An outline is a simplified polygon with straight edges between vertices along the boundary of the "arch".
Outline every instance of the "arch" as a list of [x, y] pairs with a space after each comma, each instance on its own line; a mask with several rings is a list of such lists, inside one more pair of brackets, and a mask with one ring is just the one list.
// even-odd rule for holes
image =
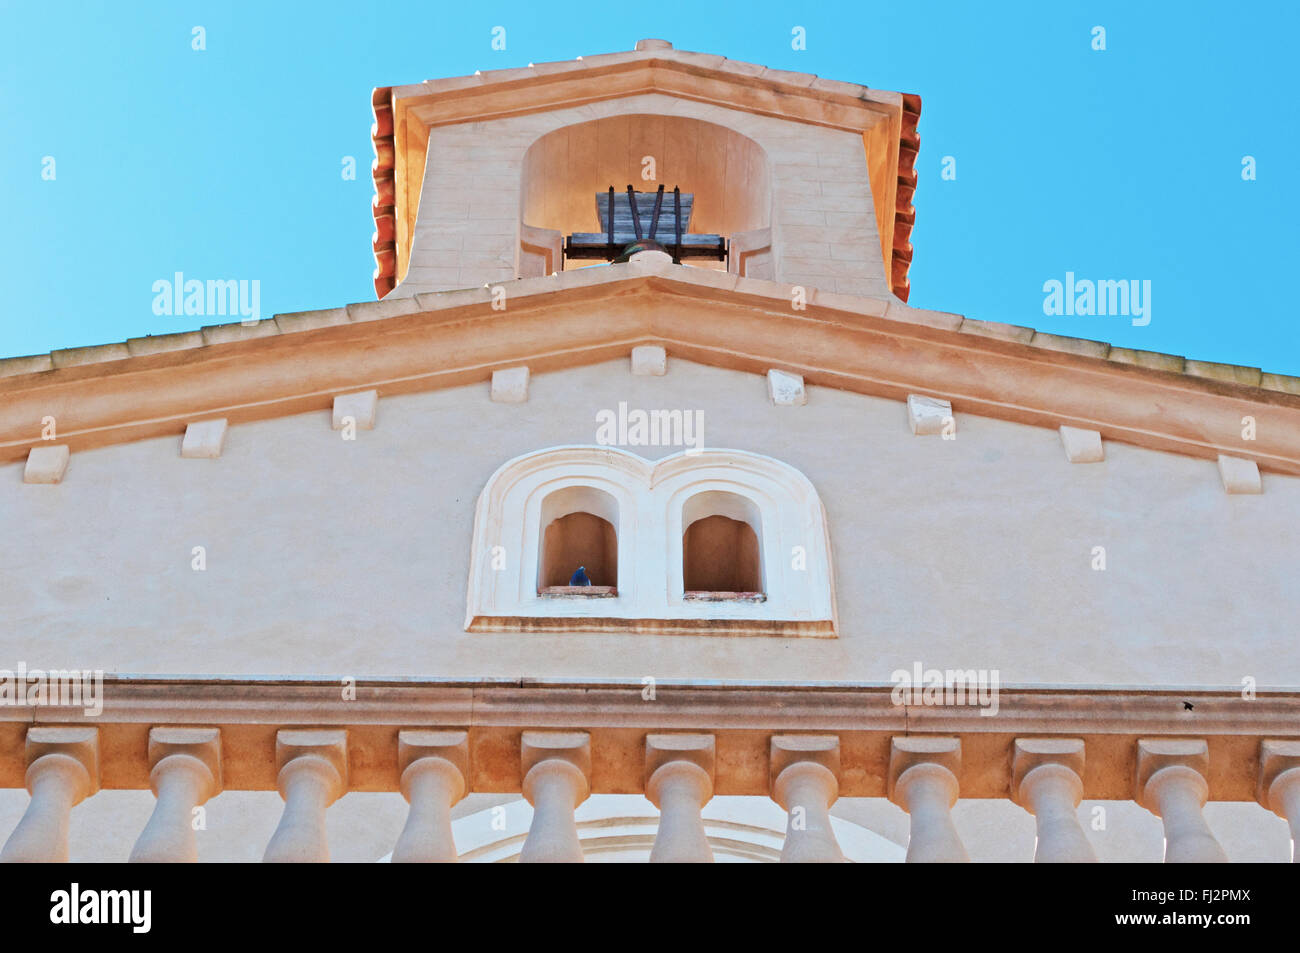
[[618, 551], [617, 544], [618, 502], [609, 492], [589, 486], [575, 485], [551, 492], [542, 502], [540, 524], [542, 533], [537, 582], [538, 589], [566, 586], [572, 574], [581, 565], [595, 587], [618, 587]]
[[[628, 631], [661, 634], [714, 634], [834, 637], [836, 629], [831, 554], [823, 507], [810, 481], [791, 466], [762, 455], [736, 450], [684, 451], [653, 463], [629, 451], [603, 446], [563, 446], [525, 454], [502, 465], [483, 488], [476, 508], [465, 628], [472, 631]], [[748, 574], [761, 598], [702, 599], [687, 597], [684, 540], [693, 525], [699, 525], [708, 548], [723, 546], [712, 534], [734, 523], [753, 534]], [[583, 599], [568, 593], [541, 593], [539, 589], [558, 584], [557, 558], [571, 574], [585, 557], [578, 555], [584, 545], [614, 555], [606, 562], [616, 564], [617, 598]], [[571, 531], [578, 543], [546, 542], [551, 526], [576, 514], [584, 514]]]
[[762, 560], [762, 519], [757, 505], [749, 498], [730, 492], [713, 490], [698, 493], [686, 500], [682, 513], [683, 587], [686, 599], [721, 599], [762, 594], [765, 590]]
[[[787, 814], [770, 799], [750, 796], [715, 796], [704, 807], [701, 818], [716, 862], [778, 863], [787, 825]], [[594, 794], [581, 804], [574, 814], [586, 862], [643, 862], [648, 860], [659, 821], [658, 813], [642, 795]], [[451, 822], [460, 862], [516, 863], [532, 819], [532, 807], [523, 798], [470, 813]], [[831, 815], [832, 829], [848, 863], [902, 863], [906, 848], [854, 821]]]
[[[695, 195], [690, 231], [739, 239], [747, 255], [756, 251], [772, 220], [771, 170], [766, 150], [752, 138], [724, 125], [686, 116], [646, 112], [614, 115], [560, 126], [538, 137], [523, 154], [520, 177], [520, 276], [544, 274], [585, 263], [567, 263], [555, 250], [556, 237], [578, 232], [600, 232], [594, 197], [612, 185], [621, 194], [629, 182], [641, 190], [653, 190], [661, 183]], [[722, 263], [691, 259], [692, 266], [720, 268]], [[654, 179], [643, 178], [646, 158], [653, 160]]]

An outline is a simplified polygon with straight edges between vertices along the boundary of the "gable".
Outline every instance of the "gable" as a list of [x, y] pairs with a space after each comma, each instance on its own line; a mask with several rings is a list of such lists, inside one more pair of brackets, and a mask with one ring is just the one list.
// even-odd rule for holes
[[[184, 431], [189, 422], [224, 417], [231, 425], [327, 408], [338, 394], [375, 389], [381, 398], [488, 381], [497, 370], [522, 365], [542, 373], [624, 357], [637, 344], [662, 344], [673, 357], [763, 375], [772, 367], [800, 375], [811, 385], [904, 400], [911, 392], [950, 401], [954, 410], [1051, 428], [1061, 425], [1098, 431], [1104, 439], [1206, 458], [1228, 455], [1253, 462], [1266, 471], [1300, 475], [1300, 381], [1251, 369], [1207, 365], [908, 307], [900, 302], [861, 298], [673, 265], [626, 263], [510, 282], [501, 296], [484, 287], [266, 319], [252, 326], [224, 325], [193, 332], [0, 362], [0, 460], [16, 461], [43, 444], [40, 421], [48, 415], [58, 420], [58, 443], [79, 450]], [[1244, 417], [1255, 419], [1255, 440], [1243, 440]], [[1243, 384], [1247, 372], [1278, 389]]]

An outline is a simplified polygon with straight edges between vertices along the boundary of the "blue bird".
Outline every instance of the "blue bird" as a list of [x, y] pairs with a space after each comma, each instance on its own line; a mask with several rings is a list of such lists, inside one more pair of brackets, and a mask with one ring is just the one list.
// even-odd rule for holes
[[569, 586], [591, 586], [592, 582], [585, 572], [585, 566], [580, 566], [570, 579]]

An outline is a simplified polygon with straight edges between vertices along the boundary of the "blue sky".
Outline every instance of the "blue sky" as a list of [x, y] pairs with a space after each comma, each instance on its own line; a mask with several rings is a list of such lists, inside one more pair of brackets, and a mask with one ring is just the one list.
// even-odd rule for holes
[[[371, 88], [630, 48], [641, 37], [664, 37], [679, 47], [923, 96], [911, 304], [1129, 346], [1300, 374], [1300, 335], [1294, 334], [1300, 141], [1294, 37], [1300, 32], [1300, 5], [1292, 3], [1210, 4], [908, 2], [823, 4], [618, 4], [602, 8], [534, 4], [165, 2], [26, 4], [0, 0], [0, 206], [1, 356], [185, 330], [217, 320], [154, 315], [152, 284], [179, 271], [190, 277], [259, 279], [262, 315], [372, 300], [370, 94]], [[1069, 271], [1081, 278], [1151, 280], [1151, 323], [1140, 328], [1122, 316], [1045, 316], [1043, 283]], [[355, 181], [340, 176], [344, 155], [358, 159]], [[492, 28], [506, 27], [506, 51], [491, 49]], [[940, 178], [944, 155], [956, 159], [956, 180]], [[794, 26], [805, 27], [807, 50], [791, 49]], [[1257, 179], [1242, 180], [1242, 158], [1256, 159]], [[1091, 49], [1095, 25], [1106, 28], [1106, 50]], [[194, 26], [204, 27], [206, 50], [191, 49]], [[46, 155], [55, 158], [53, 181], [41, 178]]]

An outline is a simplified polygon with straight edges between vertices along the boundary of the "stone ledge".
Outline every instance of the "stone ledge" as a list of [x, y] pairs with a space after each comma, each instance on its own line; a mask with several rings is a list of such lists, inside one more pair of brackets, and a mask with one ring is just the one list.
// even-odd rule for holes
[[135, 357], [201, 347], [205, 344], [201, 331], [187, 331], [160, 335], [150, 335], [127, 339], [126, 345], [131, 356]]
[[101, 345], [55, 350], [50, 352], [50, 359], [55, 369], [124, 360], [132, 356], [126, 343], [111, 343]]
[[261, 319], [255, 324], [245, 324], [238, 322], [206, 326], [200, 329], [204, 343], [208, 345], [231, 343], [278, 335], [281, 331], [274, 318]]
[[1030, 344], [1036, 332], [1033, 328], [965, 318], [959, 328], [960, 332], [998, 339], [1011, 341], [1022, 344]]
[[1262, 375], [1260, 368], [1192, 360], [1187, 360], [1182, 371], [1187, 375], [1255, 387], [1260, 386]]
[[55, 369], [51, 353], [46, 354], [0, 358], [0, 377], [11, 376], [49, 371]]

